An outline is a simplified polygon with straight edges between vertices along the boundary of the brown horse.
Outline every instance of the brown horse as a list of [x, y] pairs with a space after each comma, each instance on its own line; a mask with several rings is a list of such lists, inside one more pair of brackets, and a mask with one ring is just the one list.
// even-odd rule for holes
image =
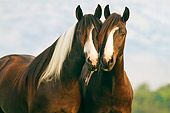
[[128, 20], [129, 16], [129, 9], [126, 7], [122, 17], [116, 13], [110, 14], [109, 6], [108, 5], [105, 7], [104, 14], [106, 19], [102, 26], [101, 31], [100, 29], [99, 37], [100, 59], [99, 70], [95, 72], [93, 71], [89, 71], [88, 69], [88, 65], [85, 64], [82, 70], [81, 76], [79, 82], [80, 87], [80, 91], [83, 97], [81, 106], [79, 110], [80, 113], [84, 112], [85, 113], [131, 113], [133, 94], [132, 88], [125, 71], [124, 72], [124, 67], [123, 54], [126, 36], [127, 33], [126, 28], [126, 21]]
[[[0, 59], [0, 112], [11, 113], [75, 113], [78, 111], [81, 101], [81, 96], [79, 90], [78, 79], [81, 73], [82, 68], [85, 62], [88, 64], [88, 68], [94, 71], [97, 67], [98, 54], [95, 45], [97, 44], [96, 39], [102, 25], [101, 21], [99, 20], [101, 16], [101, 8], [99, 4], [95, 11], [95, 15], [89, 14], [83, 16], [83, 13], [79, 5], [76, 9], [76, 15], [78, 22], [69, 29], [61, 36], [48, 48], [39, 55], [35, 57], [28, 55], [9, 55], [4, 57]], [[95, 42], [95, 44], [92, 43]]]

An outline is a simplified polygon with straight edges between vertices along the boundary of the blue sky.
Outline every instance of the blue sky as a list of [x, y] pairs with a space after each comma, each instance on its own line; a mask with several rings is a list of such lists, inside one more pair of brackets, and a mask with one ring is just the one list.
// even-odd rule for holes
[[[170, 16], [170, 0], [104, 0], [76, 0], [72, 1], [64, 0], [29, 0], [25, 1], [21, 0], [0, 0], [0, 57], [10, 54], [30, 54], [36, 56], [44, 50], [49, 46], [62, 34], [72, 25], [77, 22], [75, 15], [75, 10], [78, 4], [80, 4], [84, 14], [89, 13], [93, 13], [98, 3], [104, 8], [109, 3], [111, 12], [116, 12], [122, 14], [126, 5], [130, 10], [130, 17], [127, 23], [127, 27], [128, 33], [126, 41], [125, 50], [125, 69], [131, 82], [133, 87], [137, 87], [140, 83], [146, 82], [150, 85], [152, 89], [155, 89], [170, 82]], [[101, 19], [104, 20], [103, 14]]]

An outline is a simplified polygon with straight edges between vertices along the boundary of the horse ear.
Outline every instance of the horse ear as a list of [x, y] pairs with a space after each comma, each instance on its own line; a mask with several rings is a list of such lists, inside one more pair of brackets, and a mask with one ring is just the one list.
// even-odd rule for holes
[[94, 16], [96, 16], [99, 20], [101, 17], [102, 13], [102, 9], [99, 3], [97, 7], [98, 8], [96, 8]]
[[125, 22], [129, 19], [130, 12], [128, 8], [126, 6], [122, 17], [122, 21]]
[[78, 20], [79, 22], [83, 16], [83, 13], [81, 8], [79, 4], [76, 9], [76, 17]]
[[107, 5], [104, 10], [104, 15], [106, 19], [109, 17], [110, 13], [109, 5]]

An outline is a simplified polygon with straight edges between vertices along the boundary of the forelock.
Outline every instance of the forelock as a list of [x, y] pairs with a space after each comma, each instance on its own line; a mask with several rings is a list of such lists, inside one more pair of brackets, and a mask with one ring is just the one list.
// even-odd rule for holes
[[101, 30], [102, 23], [98, 18], [91, 14], [87, 14], [83, 16], [81, 20], [81, 21], [78, 22], [76, 31], [77, 33], [77, 31], [82, 33], [81, 35], [83, 39], [82, 40], [86, 41], [85, 37], [86, 38], [88, 34], [87, 35], [88, 31], [86, 30], [91, 29], [91, 28], [93, 25], [99, 34], [100, 28]]

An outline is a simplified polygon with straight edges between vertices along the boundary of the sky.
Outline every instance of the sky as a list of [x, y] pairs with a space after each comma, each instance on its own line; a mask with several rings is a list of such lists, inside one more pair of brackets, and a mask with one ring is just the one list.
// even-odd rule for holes
[[[68, 0], [28, 0], [0, 0], [0, 57], [11, 54], [28, 54], [36, 56], [39, 54], [49, 46], [72, 25], [77, 22], [75, 15], [75, 10], [78, 5], [80, 5], [83, 11], [83, 14], [87, 14], [89, 13], [93, 14], [98, 4], [101, 5], [103, 10], [106, 5], [109, 4], [111, 12], [122, 14], [126, 6], [130, 9], [130, 17], [127, 23], [127, 32], [128, 32], [126, 40], [124, 57], [125, 61], [125, 69], [132, 85], [134, 89], [142, 83], [148, 83], [153, 90], [170, 83], [170, 6], [170, 0], [104, 0]], [[103, 14], [101, 21], [105, 20]]]

